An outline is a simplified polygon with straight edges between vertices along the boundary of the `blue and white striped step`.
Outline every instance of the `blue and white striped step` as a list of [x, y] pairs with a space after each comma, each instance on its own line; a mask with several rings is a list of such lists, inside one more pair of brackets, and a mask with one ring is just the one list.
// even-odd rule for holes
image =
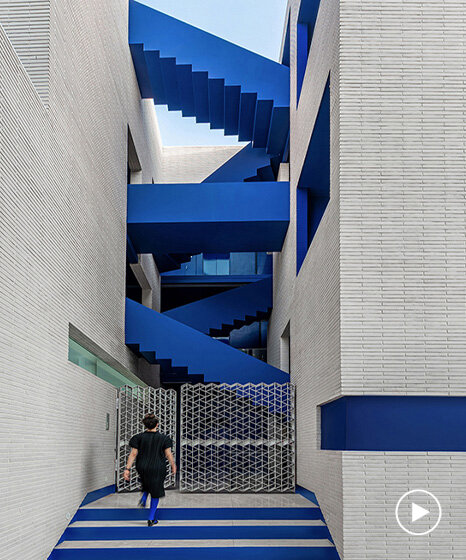
[[[137, 495], [113, 496], [79, 509], [49, 560], [117, 560], [130, 558], [133, 550], [134, 557], [143, 560], [168, 556], [172, 559], [238, 559], [244, 560], [260, 558], [266, 560], [338, 560], [338, 555], [318, 507], [301, 497], [291, 495], [258, 497], [247, 495], [233, 497], [229, 496], [178, 495], [166, 502], [169, 507], [161, 507], [157, 514], [158, 524], [153, 527], [146, 527], [147, 511], [133, 507], [117, 507], [137, 502]], [[215, 507], [177, 507], [182, 500], [193, 503]], [[262, 500], [268, 507], [248, 507], [255, 502], [260, 505]]]

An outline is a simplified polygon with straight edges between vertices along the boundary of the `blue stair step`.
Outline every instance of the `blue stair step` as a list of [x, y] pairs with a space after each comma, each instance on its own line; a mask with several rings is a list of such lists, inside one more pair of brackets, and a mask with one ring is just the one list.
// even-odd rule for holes
[[199, 123], [209, 123], [209, 106], [208, 83], [208, 72], [193, 72], [193, 86], [196, 122]]
[[193, 80], [192, 65], [177, 65], [176, 67], [181, 107], [182, 109], [182, 115], [185, 117], [196, 117], [194, 95]]
[[[162, 508], [157, 509], [157, 519], [162, 520], [264, 520], [270, 519], [281, 520], [322, 520], [322, 515], [319, 507], [294, 507], [252, 508], [248, 507], [230, 508]], [[114, 521], [147, 520], [147, 510], [132, 508], [81, 508], [76, 514], [72, 521]]]
[[223, 129], [225, 124], [225, 106], [224, 83], [224, 79], [209, 79], [208, 82], [210, 129]]
[[286, 145], [289, 132], [289, 107], [273, 107], [272, 116], [267, 147], [267, 153], [272, 155], [283, 154]]
[[216, 547], [182, 548], [173, 548], [116, 548], [56, 549], [49, 558], [49, 560], [128, 560], [128, 558], [140, 560], [166, 559], [175, 560], [216, 560], [220, 558], [227, 560], [339, 560], [336, 549], [327, 547]]
[[253, 140], [254, 123], [257, 97], [257, 93], [241, 93], [240, 100], [239, 134], [239, 141], [249, 141]]
[[144, 51], [144, 56], [146, 63], [147, 72], [149, 77], [152, 88], [152, 94], [154, 99], [154, 103], [158, 105], [167, 104], [167, 96], [165, 91], [160, 62], [160, 53], [157, 51]]
[[177, 70], [176, 59], [172, 57], [168, 58], [160, 58], [160, 64], [163, 84], [166, 94], [167, 103], [169, 110], [181, 110], [182, 107], [181, 102], [178, 84]]
[[132, 540], [165, 540], [184, 539], [188, 540], [237, 539], [329, 539], [330, 535], [326, 526], [275, 526], [159, 526], [155, 532], [153, 528], [147, 526], [135, 527], [69, 527], [63, 535], [63, 539], [69, 541]]
[[240, 99], [241, 91], [240, 86], [225, 86], [225, 135], [238, 135], [239, 129]]
[[270, 100], [261, 100], [257, 102], [254, 126], [253, 141], [254, 148], [266, 148], [269, 135], [273, 106], [273, 102]]

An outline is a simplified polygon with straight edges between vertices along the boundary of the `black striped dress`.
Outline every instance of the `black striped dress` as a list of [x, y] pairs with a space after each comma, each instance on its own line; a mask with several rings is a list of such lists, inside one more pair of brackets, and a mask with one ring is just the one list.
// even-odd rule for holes
[[148, 492], [153, 498], [159, 498], [165, 496], [164, 483], [167, 473], [168, 463], [164, 453], [165, 449], [172, 447], [172, 441], [170, 437], [159, 432], [151, 432], [147, 431], [133, 436], [129, 442], [129, 446], [138, 450], [138, 454], [136, 460], [136, 469], [139, 475], [143, 492]]

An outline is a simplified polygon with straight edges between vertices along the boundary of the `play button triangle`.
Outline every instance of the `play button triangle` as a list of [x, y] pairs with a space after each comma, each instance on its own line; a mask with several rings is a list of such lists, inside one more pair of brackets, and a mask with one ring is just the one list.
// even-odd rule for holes
[[413, 502], [412, 505], [412, 513], [411, 520], [413, 523], [416, 522], [424, 517], [430, 513], [430, 511], [424, 508]]

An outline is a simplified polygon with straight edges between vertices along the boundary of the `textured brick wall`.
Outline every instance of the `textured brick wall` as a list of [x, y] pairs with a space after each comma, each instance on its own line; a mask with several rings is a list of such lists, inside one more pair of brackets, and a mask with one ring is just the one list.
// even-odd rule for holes
[[206, 146], [180, 147], [176, 146], [163, 148], [163, 160], [161, 177], [159, 182], [168, 183], [177, 183], [190, 182], [194, 183], [201, 182], [205, 179], [241, 150], [242, 146]]
[[[346, 394], [420, 394], [465, 395], [466, 283], [466, 207], [464, 195], [466, 164], [464, 155], [466, 111], [463, 80], [466, 72], [465, 9], [463, 1], [433, 1], [341, 0], [340, 87], [341, 121], [340, 147], [341, 299], [341, 347], [342, 391]], [[345, 560], [404, 558], [435, 559], [466, 558], [466, 540], [462, 537], [466, 514], [462, 501], [466, 460], [463, 454], [439, 453], [345, 453], [343, 458]], [[394, 517], [395, 504], [404, 491], [422, 487], [435, 493], [445, 508], [441, 525], [428, 537], [410, 537], [399, 530]]]
[[[0, 557], [5, 560], [45, 560], [85, 494], [114, 482], [115, 431], [114, 388], [68, 361], [68, 331], [70, 322], [123, 367], [137, 372], [137, 362], [124, 344], [124, 320], [127, 130], [129, 124], [142, 168], [143, 181], [159, 179], [161, 154], [153, 104], [149, 101], [141, 102], [127, 43], [127, 1], [104, 0], [94, 4], [62, 0], [52, 3], [48, 96], [48, 110], [4, 32], [0, 29], [0, 239], [0, 382], [1, 386], [0, 435], [3, 452], [0, 467], [0, 523], [2, 530]], [[106, 413], [111, 413], [111, 430], [105, 431]]]
[[44, 103], [48, 105], [49, 79], [50, 29], [50, 0], [1, 0], [0, 5], [0, 24], [4, 29], [27, 73]]
[[[317, 23], [299, 104], [296, 111], [296, 24], [300, 2], [294, 0], [290, 2], [291, 14], [291, 135], [290, 186], [291, 220], [282, 253], [274, 255], [274, 308], [269, 324], [268, 347], [269, 362], [280, 367], [280, 336], [290, 322], [291, 377], [297, 388], [297, 483], [315, 491], [337, 546], [342, 550], [343, 532], [342, 483], [341, 452], [320, 452], [317, 405], [339, 395], [341, 385], [339, 343], [339, 194], [338, 141], [339, 113], [338, 0], [323, 0]], [[329, 71], [331, 71], [331, 142], [331, 200], [298, 276], [296, 278], [296, 189]]]
[[[464, 395], [466, 316], [464, 311], [466, 258], [464, 183], [466, 161], [464, 157], [465, 119], [464, 86], [466, 52], [464, 2], [452, 1], [322, 0], [298, 111], [292, 110], [291, 155], [291, 224], [282, 254], [274, 256], [274, 305], [269, 332], [269, 360], [280, 365], [280, 335], [290, 321], [292, 379], [297, 385], [298, 411], [298, 482], [315, 491], [339, 550], [344, 560], [449, 559], [466, 557], [466, 541], [462, 536], [466, 515], [462, 502], [466, 461], [462, 453], [373, 453], [320, 451], [318, 405], [342, 394], [425, 394]], [[299, 274], [295, 279], [295, 189], [329, 67], [331, 71], [331, 201]], [[441, 501], [444, 510], [441, 525], [429, 537], [409, 537], [396, 525], [395, 505], [403, 493], [416, 487], [433, 491]], [[299, 2], [291, 1], [292, 108], [295, 103], [295, 21]]]

